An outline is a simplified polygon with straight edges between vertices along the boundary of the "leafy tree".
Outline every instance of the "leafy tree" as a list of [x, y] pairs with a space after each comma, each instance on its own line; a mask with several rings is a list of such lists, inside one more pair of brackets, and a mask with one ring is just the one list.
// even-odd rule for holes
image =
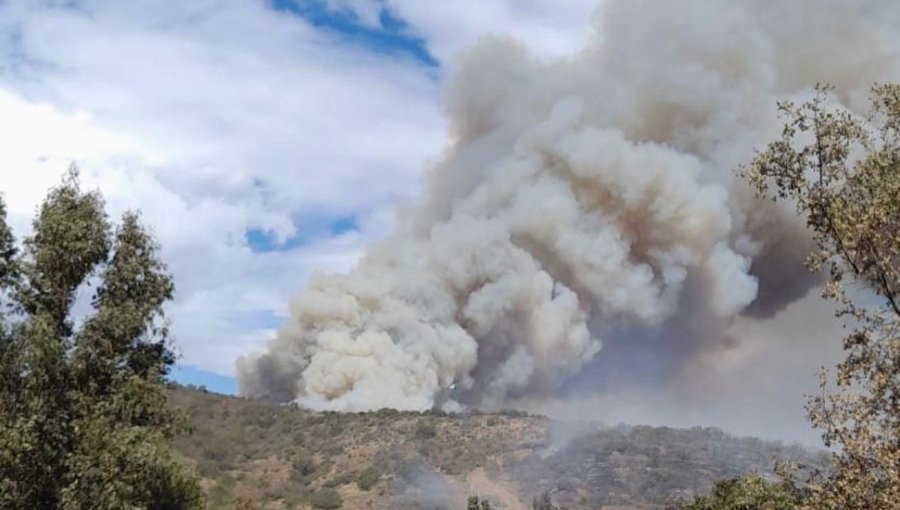
[[486, 499], [481, 499], [480, 501], [478, 496], [470, 496], [467, 501], [467, 510], [492, 510], [493, 508], [489, 501]]
[[794, 510], [802, 499], [801, 493], [788, 478], [778, 482], [769, 482], [754, 474], [743, 477], [725, 480], [717, 482], [710, 494], [698, 497], [690, 503], [679, 508], [683, 510]]
[[851, 510], [900, 508], [900, 85], [884, 85], [873, 88], [871, 117], [864, 119], [829, 104], [829, 88], [820, 86], [814, 99], [799, 106], [785, 102], [778, 106], [787, 119], [781, 138], [768, 146], [745, 170], [745, 175], [760, 193], [775, 199], [791, 200], [806, 219], [818, 249], [807, 258], [811, 271], [826, 270], [828, 278], [822, 295], [839, 303], [838, 315], [847, 318], [853, 330], [844, 340], [845, 358], [837, 368], [833, 392], [824, 373], [821, 377], [822, 393], [809, 401], [807, 407], [812, 424], [822, 430], [825, 445], [833, 448], [833, 472], [813, 480], [805, 508]]
[[6, 223], [6, 208], [1, 196], [0, 199], [0, 284], [4, 288], [9, 288], [16, 273], [15, 266], [15, 257], [17, 252], [13, 235], [11, 230]]
[[[61, 184], [50, 192], [33, 223], [33, 234], [24, 241], [22, 253], [17, 254], [0, 205], [0, 296], [7, 298], [10, 310], [0, 320], [0, 508], [120, 509], [124, 508], [187, 509], [203, 507], [202, 494], [194, 479], [182, 475], [166, 444], [183, 427], [179, 416], [168, 409], [164, 377], [175, 358], [168, 343], [161, 306], [172, 297], [173, 284], [157, 254], [159, 249], [134, 212], [125, 214], [119, 227], [113, 232], [99, 193], [81, 191], [76, 170], [72, 169]], [[81, 321], [72, 312], [77, 293], [94, 281], [93, 313]]]

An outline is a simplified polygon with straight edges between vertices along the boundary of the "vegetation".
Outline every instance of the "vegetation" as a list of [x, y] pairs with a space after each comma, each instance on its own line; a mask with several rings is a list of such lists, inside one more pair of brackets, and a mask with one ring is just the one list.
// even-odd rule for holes
[[377, 484], [380, 479], [381, 475], [380, 471], [375, 466], [370, 466], [360, 473], [357, 478], [357, 486], [364, 491], [368, 491]]
[[800, 508], [822, 510], [856, 510], [900, 508], [900, 85], [886, 85], [873, 88], [871, 117], [865, 119], [829, 105], [829, 87], [819, 87], [813, 100], [799, 106], [785, 102], [778, 106], [787, 121], [780, 139], [772, 143], [743, 172], [761, 194], [776, 200], [789, 200], [806, 219], [817, 247], [806, 261], [810, 270], [828, 275], [822, 296], [838, 303], [837, 316], [846, 318], [853, 331], [844, 339], [845, 358], [838, 366], [834, 379], [820, 375], [821, 394], [811, 398], [806, 409], [813, 425], [822, 430], [825, 445], [833, 449], [828, 472], [817, 472], [802, 485], [802, 492], [789, 481], [769, 484], [754, 476], [719, 483], [711, 495], [700, 498], [685, 508], [700, 509]]
[[336, 509], [342, 507], [342, 499], [339, 493], [332, 488], [324, 488], [310, 494], [309, 502], [314, 508], [321, 509]]
[[[61, 184], [50, 192], [33, 222], [33, 234], [24, 240], [22, 253], [18, 253], [0, 200], [0, 297], [3, 307], [0, 317], [0, 508], [120, 509], [125, 508], [184, 509], [203, 508], [202, 493], [193, 479], [182, 474], [166, 443], [181, 429], [181, 420], [168, 408], [163, 377], [175, 358], [168, 345], [161, 307], [173, 294], [173, 284], [157, 254], [158, 249], [135, 213], [126, 213], [115, 233], [109, 224], [100, 195], [81, 191], [76, 172], [72, 169]], [[78, 293], [93, 288], [91, 315], [79, 317], [72, 311]]]
[[546, 491], [538, 497], [533, 498], [532, 503], [532, 510], [559, 510], [552, 502], [550, 491]]
[[[822, 431], [826, 446], [835, 447], [832, 472], [812, 482], [808, 501], [803, 506], [820, 509], [845, 509], [900, 508], [900, 85], [877, 86], [873, 92], [873, 116], [867, 121], [828, 106], [828, 89], [820, 88], [815, 99], [798, 107], [788, 103], [780, 105], [788, 121], [781, 138], [756, 158], [746, 173], [761, 193], [793, 201], [811, 229], [818, 248], [807, 260], [811, 271], [827, 270], [828, 278], [823, 295], [838, 302], [840, 316], [849, 318], [854, 329], [844, 340], [845, 357], [833, 381], [838, 391], [828, 392], [828, 378], [822, 374], [822, 394], [811, 399], [808, 406], [811, 422]], [[811, 142], [804, 144], [800, 141], [811, 134]]]
[[[610, 505], [657, 506], [709, 490], [717, 480], [770, 469], [776, 457], [812, 466], [820, 463], [819, 457], [796, 447], [749, 438], [735, 438], [713, 428], [674, 429], [663, 427], [634, 427], [566, 426], [539, 416], [477, 413], [436, 415], [429, 412], [380, 411], [364, 413], [319, 413], [299, 408], [173, 387], [169, 394], [172, 404], [189, 415], [194, 433], [177, 438], [175, 445], [184, 463], [200, 473], [212, 509], [239, 509], [242, 500], [251, 501], [260, 509], [302, 508], [318, 490], [329, 488], [340, 494], [344, 508], [402, 509], [446, 508], [445, 500], [460, 508], [465, 505], [465, 494], [477, 492], [466, 487], [468, 476], [481, 467], [488, 479], [506, 482], [525, 504], [552, 492], [555, 507], [572, 510]], [[458, 487], [457, 496], [424, 501], [449, 487]], [[432, 438], [422, 438], [416, 433], [424, 423], [435, 432]], [[377, 471], [379, 480], [366, 491], [364, 480], [374, 479]], [[493, 496], [478, 488], [479, 497]], [[560, 445], [556, 437], [572, 438]]]
[[[828, 278], [823, 296], [839, 303], [839, 315], [849, 318], [854, 329], [844, 340], [845, 357], [833, 381], [837, 391], [829, 391], [827, 375], [822, 374], [822, 393], [809, 402], [808, 409], [811, 423], [822, 430], [826, 446], [834, 447], [833, 471], [812, 481], [805, 507], [823, 509], [900, 508], [900, 85], [885, 85], [873, 89], [873, 114], [867, 121], [828, 106], [828, 89], [820, 88], [815, 99], [798, 107], [788, 103], [780, 106], [788, 120], [781, 138], [757, 157], [746, 173], [761, 192], [792, 200], [812, 230], [818, 250], [808, 258], [811, 271], [827, 270]], [[810, 134], [812, 141], [804, 145], [799, 141]]]
[[709, 494], [699, 497], [689, 504], [681, 507], [682, 510], [791, 510], [797, 507], [801, 500], [801, 493], [792, 482], [784, 480], [775, 482], [766, 480], [755, 473], [744, 477], [734, 478], [718, 482]]
[[467, 510], [491, 510], [493, 508], [488, 500], [484, 499], [480, 500], [478, 496], [470, 496], [467, 501]]

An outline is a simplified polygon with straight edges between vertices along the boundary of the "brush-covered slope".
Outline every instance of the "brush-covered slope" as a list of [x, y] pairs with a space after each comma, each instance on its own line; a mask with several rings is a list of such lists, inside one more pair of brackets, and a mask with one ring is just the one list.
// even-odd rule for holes
[[212, 394], [185, 388], [172, 388], [171, 402], [188, 414], [193, 432], [178, 439], [176, 449], [201, 477], [212, 509], [360, 508], [421, 509], [464, 508], [466, 495], [478, 494], [492, 500], [497, 508], [531, 508], [531, 499], [549, 491], [554, 502], [568, 509], [613, 507], [654, 508], [709, 488], [715, 480], [754, 471], [770, 473], [776, 459], [812, 463], [819, 459], [800, 448], [751, 438], [738, 438], [710, 428], [676, 429], [661, 427], [607, 427], [591, 424], [562, 424], [543, 417], [514, 412], [494, 414], [457, 414], [399, 412], [391, 410], [352, 414], [310, 412], [299, 408]]

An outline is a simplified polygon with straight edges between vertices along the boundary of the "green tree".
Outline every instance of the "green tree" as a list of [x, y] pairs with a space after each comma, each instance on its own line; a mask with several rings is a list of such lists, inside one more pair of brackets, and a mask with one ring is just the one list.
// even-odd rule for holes
[[[195, 479], [183, 475], [168, 448], [168, 442], [184, 425], [167, 404], [164, 376], [174, 361], [163, 320], [162, 305], [173, 296], [173, 284], [158, 256], [158, 247], [133, 212], [125, 214], [119, 227], [113, 232], [99, 193], [81, 191], [76, 170], [72, 169], [60, 185], [50, 192], [33, 223], [33, 234], [24, 241], [22, 253], [17, 254], [5, 220], [5, 211], [0, 205], [0, 293], [9, 309], [0, 320], [0, 508], [120, 509], [124, 508], [171, 509], [202, 508], [203, 498]], [[94, 282], [93, 313], [81, 321], [71, 311], [78, 291]]]
[[16, 273], [15, 266], [15, 258], [17, 251], [13, 234], [6, 222], [6, 216], [7, 216], [5, 204], [0, 196], [0, 285], [5, 289], [10, 288]]
[[493, 508], [489, 501], [486, 499], [481, 499], [480, 501], [478, 496], [470, 496], [467, 501], [467, 510], [492, 510]]
[[743, 173], [760, 193], [775, 200], [790, 200], [806, 219], [818, 249], [807, 258], [811, 271], [824, 270], [828, 278], [822, 295], [839, 303], [838, 315], [847, 318], [852, 331], [844, 340], [845, 359], [838, 365], [832, 391], [826, 374], [821, 375], [821, 394], [810, 399], [807, 408], [812, 423], [823, 432], [824, 443], [833, 449], [833, 471], [812, 481], [805, 508], [853, 510], [900, 508], [900, 84], [874, 87], [872, 114], [866, 119], [831, 105], [828, 87], [819, 87], [815, 99], [798, 106], [788, 103], [778, 105], [787, 120], [781, 137], [756, 157]]
[[802, 499], [801, 493], [788, 478], [778, 482], [768, 482], [756, 474], [717, 482], [712, 491], [707, 495], [700, 496], [690, 503], [679, 508], [682, 510], [792, 510], [796, 508]]

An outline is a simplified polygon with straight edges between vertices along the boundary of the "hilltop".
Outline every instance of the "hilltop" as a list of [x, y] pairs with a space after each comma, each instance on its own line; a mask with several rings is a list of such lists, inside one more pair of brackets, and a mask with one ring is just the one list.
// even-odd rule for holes
[[717, 480], [750, 472], [771, 473], [776, 459], [812, 463], [822, 463], [821, 457], [796, 446], [729, 435], [715, 428], [674, 429], [665, 427], [629, 426], [608, 427], [597, 424], [567, 424], [520, 412], [447, 414], [440, 412], [402, 412], [387, 409], [368, 413], [321, 413], [259, 401], [219, 395], [188, 388], [172, 388], [170, 401], [189, 416], [193, 433], [179, 438], [175, 445], [184, 462], [200, 475], [211, 508], [232, 509], [346, 508], [423, 509], [464, 508], [465, 496], [476, 493], [493, 501], [497, 508], [530, 508], [532, 499], [549, 491], [555, 503], [571, 510], [585, 508], [657, 508], [707, 489]]

